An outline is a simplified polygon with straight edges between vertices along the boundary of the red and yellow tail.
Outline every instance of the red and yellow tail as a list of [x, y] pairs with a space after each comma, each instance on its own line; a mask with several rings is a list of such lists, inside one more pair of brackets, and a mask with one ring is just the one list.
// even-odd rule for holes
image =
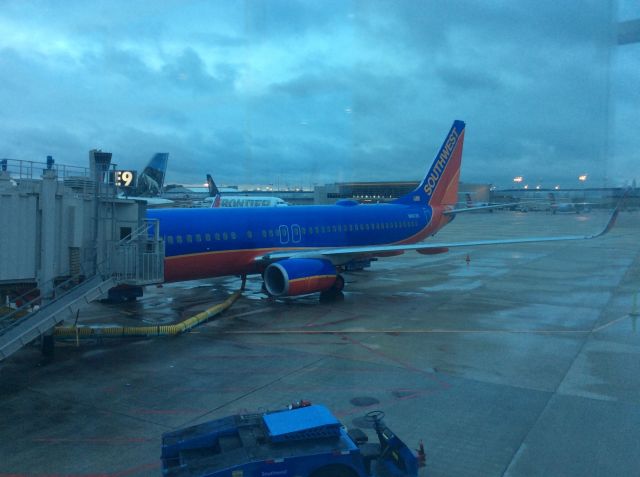
[[412, 192], [395, 200], [394, 202], [403, 204], [439, 206], [448, 205], [453, 206], [457, 203], [458, 191], [465, 127], [464, 121], [455, 120], [445, 140], [421, 184]]

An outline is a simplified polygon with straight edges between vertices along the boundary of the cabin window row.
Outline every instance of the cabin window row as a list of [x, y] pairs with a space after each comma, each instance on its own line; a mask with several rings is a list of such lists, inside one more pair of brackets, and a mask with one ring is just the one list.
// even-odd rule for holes
[[[301, 227], [299, 228], [301, 235], [317, 235], [329, 233], [340, 233], [344, 232], [386, 230], [411, 227], [418, 227], [417, 221], [401, 221], [399, 222], [369, 223], [361, 224], [329, 225], [325, 226]], [[203, 242], [236, 240], [239, 235], [235, 232], [218, 232], [214, 233], [194, 234], [178, 235], [174, 236], [170, 235], [165, 237], [167, 244], [199, 243]], [[267, 230], [263, 229], [261, 233], [262, 238], [267, 238], [280, 237], [280, 229], [271, 229]], [[253, 232], [249, 230], [246, 233], [246, 239], [253, 239]]]
[[[165, 237], [167, 243], [172, 244], [194, 243], [217, 241], [236, 240], [239, 236], [234, 232], [222, 232], [212, 234], [208, 233], [202, 234], [195, 234], [177, 235], [175, 236], [169, 235]], [[251, 231], [247, 231], [247, 237], [252, 239], [252, 235]]]

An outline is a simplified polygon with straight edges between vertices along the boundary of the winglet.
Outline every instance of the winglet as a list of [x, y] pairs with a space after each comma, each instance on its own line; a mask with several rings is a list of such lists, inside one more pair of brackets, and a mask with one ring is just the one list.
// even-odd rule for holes
[[614, 210], [611, 215], [608, 222], [602, 231], [599, 232], [599, 233], [592, 236], [589, 238], [596, 238], [604, 235], [610, 231], [613, 227], [614, 226], [618, 216], [619, 212], [619, 204]]
[[620, 211], [623, 205], [626, 201], [629, 194], [629, 189], [627, 189], [621, 198], [620, 198], [607, 223], [603, 230], [597, 234], [592, 236], [591, 238], [595, 238], [604, 235], [610, 231], [614, 226]]

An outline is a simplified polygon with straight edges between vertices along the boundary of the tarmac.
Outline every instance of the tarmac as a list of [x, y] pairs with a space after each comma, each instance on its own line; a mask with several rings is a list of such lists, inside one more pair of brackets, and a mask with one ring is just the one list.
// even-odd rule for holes
[[[313, 296], [272, 301], [261, 295], [259, 277], [249, 278], [247, 291], [228, 311], [186, 334], [177, 337], [57, 341], [54, 362], [43, 364], [38, 347], [27, 347], [0, 364], [0, 477], [160, 476], [161, 433], [238, 412], [280, 409], [300, 398], [327, 405], [346, 426], [366, 426], [362, 416], [373, 408], [386, 412], [385, 423], [412, 448], [424, 441], [428, 476], [640, 476], [640, 336], [636, 322], [640, 301], [640, 212], [623, 212], [611, 233], [595, 240], [459, 248], [442, 255], [424, 256], [413, 252], [374, 262], [369, 270], [347, 273], [344, 296], [326, 303]], [[239, 278], [231, 277], [148, 288], [139, 302], [119, 304], [94, 303], [80, 313], [78, 323], [97, 326], [167, 324], [187, 318], [223, 300], [240, 286]], [[603, 210], [583, 215], [508, 212], [461, 214], [434, 239], [439, 242], [542, 235], [589, 234], [598, 231], [609, 217]]]

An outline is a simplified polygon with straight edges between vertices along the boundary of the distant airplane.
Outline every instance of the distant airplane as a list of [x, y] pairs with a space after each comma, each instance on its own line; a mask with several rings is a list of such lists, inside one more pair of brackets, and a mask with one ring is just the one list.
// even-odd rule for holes
[[465, 207], [463, 208], [456, 209], [456, 213], [479, 211], [489, 212], [492, 213], [496, 209], [501, 209], [510, 208], [519, 205], [519, 202], [509, 203], [500, 203], [478, 202], [473, 202], [472, 198], [470, 193], [465, 193]]
[[501, 204], [485, 202], [475, 202], [473, 201], [470, 193], [465, 193], [465, 204], [466, 208], [471, 209], [476, 209], [482, 211], [493, 213], [494, 210], [500, 208], [507, 208], [516, 204]]
[[591, 206], [596, 205], [595, 203], [581, 202], [557, 202], [554, 193], [550, 192], [548, 195], [549, 199], [551, 212], [554, 214], [559, 213], [573, 213], [577, 214], [581, 212], [590, 212]]
[[253, 196], [231, 195], [226, 195], [220, 192], [211, 175], [207, 174], [207, 181], [209, 192], [209, 196], [203, 200], [205, 207], [217, 208], [218, 207], [259, 207], [288, 206], [289, 204], [281, 198], [270, 196]]
[[156, 206], [169, 205], [174, 203], [172, 200], [161, 198], [168, 161], [169, 153], [155, 153], [145, 168], [138, 176], [136, 185], [132, 187], [124, 188], [122, 192], [122, 196], [129, 199], [140, 200], [144, 201], [150, 206]]
[[219, 276], [241, 275], [244, 282], [248, 274], [262, 274], [265, 290], [273, 297], [292, 296], [320, 292], [322, 296], [331, 296], [342, 290], [345, 282], [341, 273], [351, 262], [398, 255], [410, 250], [429, 255], [443, 253], [454, 247], [591, 239], [610, 231], [618, 212], [617, 207], [605, 228], [597, 234], [584, 236], [538, 237], [462, 242], [418, 243], [427, 237], [434, 235], [461, 211], [454, 208], [457, 199], [465, 126], [463, 121], [455, 121], [422, 182], [415, 190], [389, 203], [362, 205], [354, 200], [340, 200], [335, 205], [282, 207], [157, 209], [147, 211], [148, 218], [157, 220], [160, 235], [165, 239], [165, 280], [169, 282]]
[[470, 193], [465, 193], [465, 203], [466, 207], [470, 208], [475, 207], [485, 207], [490, 205], [494, 205], [487, 202], [475, 202], [473, 201]]

